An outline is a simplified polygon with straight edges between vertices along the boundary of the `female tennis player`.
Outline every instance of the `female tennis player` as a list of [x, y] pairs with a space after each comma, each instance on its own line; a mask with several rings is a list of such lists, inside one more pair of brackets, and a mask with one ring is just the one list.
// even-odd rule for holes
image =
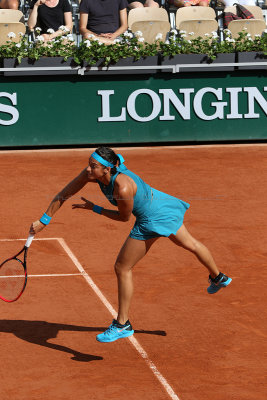
[[190, 235], [183, 223], [184, 215], [189, 206], [186, 202], [152, 188], [138, 176], [125, 167], [123, 157], [107, 147], [100, 147], [89, 157], [89, 165], [59, 193], [55, 197], [40, 220], [34, 222], [29, 232], [35, 234], [42, 230], [50, 221], [52, 217], [65, 201], [79, 191], [89, 182], [97, 183], [103, 193], [112, 204], [118, 207], [118, 210], [106, 209], [82, 197], [82, 204], [72, 204], [72, 209], [81, 209], [94, 212], [113, 220], [125, 222], [129, 220], [132, 213], [136, 218], [135, 224], [120, 251], [115, 264], [115, 268], [118, 284], [118, 316], [107, 329], [104, 333], [97, 335], [97, 340], [101, 342], [110, 342], [133, 335], [134, 331], [128, 318], [128, 314], [133, 292], [132, 270], [136, 263], [143, 258], [155, 241], [160, 237], [167, 237], [177, 245], [193, 253], [208, 270], [210, 285], [207, 290], [210, 295], [229, 285], [232, 279], [219, 271], [211, 254], [205, 246]]

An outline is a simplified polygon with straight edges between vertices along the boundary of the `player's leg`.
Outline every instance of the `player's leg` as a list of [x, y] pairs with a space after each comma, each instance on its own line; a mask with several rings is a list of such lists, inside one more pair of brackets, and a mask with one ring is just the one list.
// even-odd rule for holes
[[144, 240], [138, 240], [128, 237], [121, 249], [117, 258], [115, 265], [115, 270], [117, 278], [118, 286], [118, 317], [117, 319], [119, 323], [124, 324], [128, 319], [128, 314], [131, 301], [133, 293], [133, 287], [132, 270], [135, 265], [144, 257], [149, 250], [152, 245], [158, 238], [155, 238], [143, 241]]
[[211, 277], [214, 278], [220, 273], [211, 254], [207, 247], [197, 240], [189, 233], [183, 224], [180, 229], [177, 231], [176, 235], [172, 235], [169, 237], [176, 245], [180, 246], [189, 251], [193, 253], [199, 260], [208, 270]]
[[207, 269], [209, 272], [209, 274], [211, 285], [208, 289], [208, 293], [214, 293], [218, 291], [221, 287], [225, 287], [231, 282], [231, 278], [228, 278], [225, 274], [220, 273], [211, 253], [210, 252], [207, 247], [197, 240], [189, 233], [184, 225], [182, 225], [175, 235], [170, 235], [170, 240], [172, 240], [176, 245], [180, 246], [193, 253], [198, 259]]
[[144, 257], [152, 245], [158, 238], [155, 238], [143, 241], [144, 240], [138, 240], [128, 237], [120, 251], [114, 266], [117, 278], [118, 288], [118, 316], [104, 333], [97, 335], [97, 340], [101, 342], [111, 342], [121, 338], [131, 336], [134, 332], [128, 319], [128, 315], [133, 293], [133, 285], [132, 270], [135, 264]]

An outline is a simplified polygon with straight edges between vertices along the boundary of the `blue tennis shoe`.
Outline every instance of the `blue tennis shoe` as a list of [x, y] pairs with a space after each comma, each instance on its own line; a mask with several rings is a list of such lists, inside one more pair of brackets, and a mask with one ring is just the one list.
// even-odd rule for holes
[[134, 335], [134, 331], [128, 319], [124, 325], [119, 324], [117, 320], [114, 319], [112, 323], [107, 329], [106, 331], [96, 336], [97, 341], [105, 343], [108, 342], [112, 342], [122, 338], [125, 338]]
[[214, 279], [212, 279], [209, 275], [209, 279], [210, 285], [207, 289], [207, 290], [209, 294], [213, 294], [217, 292], [222, 288], [227, 286], [231, 283], [232, 279], [226, 276], [225, 274], [221, 273]]

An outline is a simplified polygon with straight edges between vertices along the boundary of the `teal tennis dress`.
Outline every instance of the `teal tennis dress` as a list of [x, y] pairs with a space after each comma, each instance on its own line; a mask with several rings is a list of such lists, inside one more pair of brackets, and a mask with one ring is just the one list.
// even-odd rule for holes
[[161, 236], [168, 237], [172, 234], [176, 234], [179, 228], [182, 226], [185, 212], [189, 208], [189, 204], [179, 199], [152, 188], [147, 184], [138, 176], [126, 168], [125, 164], [120, 164], [115, 174], [111, 176], [110, 184], [106, 186], [99, 181], [97, 181], [103, 193], [110, 202], [112, 204], [117, 206], [117, 202], [113, 197], [114, 183], [118, 174], [122, 173], [130, 177], [137, 184], [137, 191], [134, 200], [133, 210], [132, 213], [137, 218], [134, 226], [130, 233], [130, 237], [139, 240], [145, 240]]

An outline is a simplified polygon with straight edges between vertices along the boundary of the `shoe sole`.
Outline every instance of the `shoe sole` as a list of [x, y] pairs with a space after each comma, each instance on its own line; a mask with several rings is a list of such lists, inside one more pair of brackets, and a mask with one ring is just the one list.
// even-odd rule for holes
[[119, 336], [115, 338], [111, 338], [109, 339], [107, 338], [103, 340], [104, 339], [98, 338], [96, 335], [96, 340], [102, 343], [108, 343], [116, 341], [116, 340], [126, 338], [133, 335], [134, 334], [134, 330], [130, 330], [132, 331], [127, 331], [127, 334], [126, 332], [122, 335]]
[[215, 288], [210, 289], [210, 292], [209, 290], [210, 286], [207, 290], [209, 294], [213, 294], [217, 293], [220, 289], [225, 287], [229, 285], [231, 283], [232, 279], [233, 278], [228, 278], [227, 281], [224, 282], [219, 285], [214, 287]]

